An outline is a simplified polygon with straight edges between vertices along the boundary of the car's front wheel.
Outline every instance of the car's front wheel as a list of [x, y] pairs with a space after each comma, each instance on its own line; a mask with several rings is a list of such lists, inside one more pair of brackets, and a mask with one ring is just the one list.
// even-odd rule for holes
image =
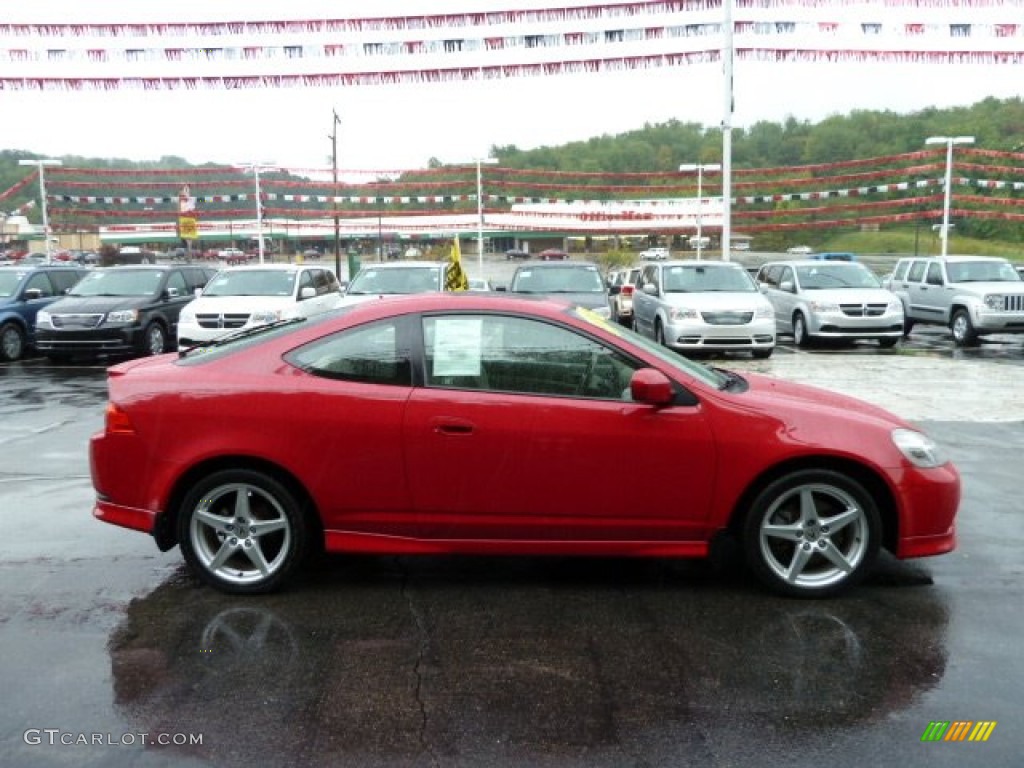
[[769, 358], [773, 354], [774, 348], [769, 348], [767, 349], [756, 349], [752, 350], [752, 357], [755, 359], [765, 359]]
[[0, 355], [4, 361], [14, 361], [20, 359], [24, 353], [25, 339], [24, 331], [17, 325], [13, 322], [7, 322], [0, 329]]
[[793, 329], [794, 344], [798, 347], [807, 347], [810, 343], [810, 337], [807, 330], [806, 320], [801, 312], [797, 312], [794, 316], [792, 321]]
[[963, 309], [959, 309], [954, 314], [950, 326], [953, 338], [954, 344], [959, 347], [968, 346], [974, 344], [977, 339], [977, 334], [967, 311]]
[[148, 325], [144, 332], [144, 350], [147, 355], [159, 355], [164, 353], [166, 349], [167, 335], [163, 328], [159, 323], [154, 321]]
[[187, 496], [178, 511], [178, 538], [186, 563], [205, 582], [228, 593], [265, 593], [280, 587], [303, 560], [308, 544], [308, 528], [300, 505], [292, 493], [279, 481], [262, 472], [241, 469], [215, 472], [199, 482]]
[[786, 475], [772, 482], [759, 493], [753, 502], [744, 523], [743, 544], [747, 563], [756, 576], [771, 589], [785, 595], [799, 597], [821, 597], [832, 596], [853, 586], [864, 577], [877, 556], [881, 537], [880, 515], [875, 501], [862, 484], [845, 474], [831, 470], [801, 470]]

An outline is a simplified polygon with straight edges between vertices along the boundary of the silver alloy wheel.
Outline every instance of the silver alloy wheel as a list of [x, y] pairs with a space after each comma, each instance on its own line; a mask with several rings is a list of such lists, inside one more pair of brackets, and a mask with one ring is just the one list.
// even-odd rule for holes
[[805, 346], [808, 341], [806, 326], [806, 322], [802, 314], [798, 312], [793, 319], [793, 330], [794, 344], [799, 347]]
[[17, 360], [22, 356], [24, 348], [24, 336], [20, 328], [13, 323], [9, 323], [0, 330], [0, 352], [4, 360], [11, 361]]
[[291, 553], [292, 524], [282, 505], [266, 490], [250, 483], [236, 482], [214, 487], [204, 495], [190, 515], [189, 539], [199, 565], [216, 578], [232, 585], [257, 585], [270, 579], [285, 566]]
[[166, 337], [162, 328], [159, 324], [154, 322], [147, 328], [145, 338], [146, 346], [146, 350], [149, 355], [160, 355], [165, 351], [166, 345]]
[[958, 310], [954, 316], [951, 325], [951, 330], [954, 342], [956, 346], [965, 346], [971, 343], [974, 339], [975, 333], [967, 312], [963, 310]]
[[841, 584], [860, 566], [869, 552], [871, 541], [867, 513], [854, 496], [832, 483], [809, 482], [793, 486], [780, 495], [766, 509], [759, 523], [758, 546], [762, 560], [773, 576], [792, 587], [805, 590], [817, 590]]

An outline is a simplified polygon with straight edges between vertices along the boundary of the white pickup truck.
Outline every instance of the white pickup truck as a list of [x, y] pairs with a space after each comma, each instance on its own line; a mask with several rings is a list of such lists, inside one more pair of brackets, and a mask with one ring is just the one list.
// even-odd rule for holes
[[1024, 333], [1024, 283], [1012, 264], [1004, 258], [977, 256], [948, 256], [944, 257], [907, 257], [899, 260], [884, 285], [900, 298], [904, 306], [904, 331], [908, 334], [915, 323], [943, 325], [950, 328], [956, 346], [974, 345], [979, 336], [1000, 333]]

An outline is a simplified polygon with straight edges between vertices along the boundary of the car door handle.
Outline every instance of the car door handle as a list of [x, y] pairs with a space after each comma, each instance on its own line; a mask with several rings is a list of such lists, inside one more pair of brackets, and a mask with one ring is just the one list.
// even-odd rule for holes
[[436, 433], [444, 435], [464, 435], [473, 433], [474, 429], [473, 424], [463, 420], [438, 419], [433, 422], [433, 429]]

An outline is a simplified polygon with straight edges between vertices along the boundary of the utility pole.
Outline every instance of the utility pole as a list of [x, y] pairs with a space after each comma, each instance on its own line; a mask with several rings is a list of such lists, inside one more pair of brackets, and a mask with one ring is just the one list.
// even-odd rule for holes
[[[337, 200], [339, 191], [338, 184], [337, 139], [337, 127], [341, 121], [337, 111], [333, 109], [333, 116], [332, 131], [329, 137], [332, 143], [333, 192], [333, 207], [335, 270], [336, 275], [340, 280], [341, 276], [340, 267], [341, 263], [340, 254], [340, 226]], [[351, 258], [348, 265], [349, 272], [348, 279], [353, 278]]]

